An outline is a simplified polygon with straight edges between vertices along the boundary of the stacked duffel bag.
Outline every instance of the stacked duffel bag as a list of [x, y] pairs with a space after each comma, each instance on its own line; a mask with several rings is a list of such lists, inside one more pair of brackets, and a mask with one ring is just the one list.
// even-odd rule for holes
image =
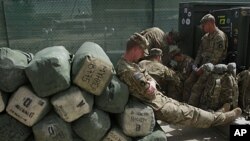
[[163, 141], [167, 140], [165, 134], [156, 122], [152, 108], [141, 103], [136, 99], [129, 95], [128, 87], [117, 78], [114, 67], [109, 58], [103, 50], [98, 44], [91, 42], [85, 42], [80, 47], [75, 54], [70, 54], [68, 50], [63, 46], [54, 46], [45, 48], [39, 51], [33, 56], [33, 54], [4, 47], [0, 48], [0, 131], [0, 141], [103, 141], [129, 141], [136, 140], [145, 141], [156, 140]]

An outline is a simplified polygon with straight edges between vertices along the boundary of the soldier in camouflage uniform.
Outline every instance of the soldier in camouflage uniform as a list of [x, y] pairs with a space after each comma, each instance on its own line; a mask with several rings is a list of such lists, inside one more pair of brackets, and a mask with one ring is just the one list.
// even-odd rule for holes
[[151, 28], [150, 28], [143, 30], [140, 34], [146, 38], [148, 40], [149, 44], [149, 49], [155, 48], [159, 48], [163, 51], [162, 62], [163, 64], [167, 66], [170, 60], [169, 55], [169, 46], [174, 45], [178, 44], [177, 43], [180, 39], [179, 33], [173, 30], [168, 33], [165, 33], [164, 31], [157, 27], [153, 27]]
[[164, 95], [156, 88], [156, 83], [154, 79], [150, 76], [146, 70], [141, 68], [137, 63], [143, 57], [148, 48], [148, 42], [144, 37], [137, 33], [136, 33], [131, 36], [127, 42], [126, 50], [122, 58], [118, 62], [116, 69], [119, 79], [128, 85], [129, 91], [131, 95], [137, 98], [142, 102], [147, 105], [151, 107], [154, 111], [156, 119], [161, 120], [167, 122], [171, 124], [177, 124], [196, 127], [199, 128], [207, 128], [218, 125], [226, 124], [231, 122], [241, 115], [241, 108], [236, 108], [229, 112], [224, 113], [220, 112], [211, 113], [184, 103], [179, 102]]
[[[228, 42], [226, 34], [217, 27], [215, 23], [215, 18], [211, 14], [207, 14], [200, 20], [202, 28], [206, 34], [202, 37], [200, 46], [196, 57], [194, 61], [193, 70], [193, 71], [197, 71], [197, 68], [206, 63], [211, 63], [215, 65], [219, 63], [222, 63], [225, 58], [226, 58]], [[198, 79], [197, 75], [194, 74], [196, 73], [191, 73], [191, 74], [187, 80], [185, 81], [184, 85], [183, 98], [185, 102], [189, 99], [191, 92], [190, 92], [193, 85], [197, 80]]]
[[188, 77], [192, 71], [192, 66], [194, 61], [191, 57], [186, 55], [180, 52], [182, 51], [176, 46], [170, 46], [169, 52], [170, 56], [170, 62], [168, 66], [170, 66], [170, 68], [174, 70], [178, 75], [181, 81], [184, 82]]
[[161, 49], [157, 48], [152, 48], [149, 53], [149, 55], [148, 60], [144, 60], [139, 63], [139, 66], [142, 68], [147, 70], [150, 75], [154, 78], [159, 85], [160, 87], [160, 91], [169, 97], [174, 98], [172, 99], [180, 100], [181, 96], [182, 88], [181, 82], [179, 78], [175, 72], [167, 67], [161, 63], [162, 51]]

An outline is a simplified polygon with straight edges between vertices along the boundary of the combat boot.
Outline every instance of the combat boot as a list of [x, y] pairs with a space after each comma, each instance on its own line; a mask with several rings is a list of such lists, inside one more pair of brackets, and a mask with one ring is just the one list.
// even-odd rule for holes
[[241, 115], [242, 111], [240, 108], [236, 108], [228, 112], [223, 113], [219, 112], [218, 112], [214, 114], [218, 114], [215, 118], [215, 119], [212, 125], [213, 126], [228, 124], [232, 122]]
[[229, 103], [225, 103], [221, 108], [216, 111], [216, 112], [220, 112], [224, 113], [230, 111], [230, 109], [231, 105]]

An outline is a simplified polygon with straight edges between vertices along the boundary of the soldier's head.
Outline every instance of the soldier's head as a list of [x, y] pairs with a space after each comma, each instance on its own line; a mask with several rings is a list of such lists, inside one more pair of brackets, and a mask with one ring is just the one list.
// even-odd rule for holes
[[134, 55], [133, 58], [138, 59], [140, 59], [146, 56], [148, 56], [149, 52], [148, 51], [148, 47], [149, 43], [148, 43], [147, 39], [138, 33], [134, 33], [134, 34], [130, 36], [127, 42], [126, 52], [130, 52]]
[[165, 34], [166, 37], [165, 36], [166, 40], [167, 44], [170, 45], [176, 45], [180, 42], [181, 38], [180, 34], [178, 33], [180, 32], [174, 31], [173, 28], [170, 32], [166, 33], [166, 36]]
[[169, 52], [170, 58], [172, 58], [176, 56], [181, 54], [181, 52], [180, 48], [177, 47], [179, 46], [174, 45], [170, 45], [169, 48]]
[[149, 58], [152, 59], [159, 61], [161, 61], [162, 57], [163, 53], [162, 55], [162, 50], [158, 48], [152, 48], [149, 53]]
[[206, 33], [209, 32], [213, 32], [213, 31], [215, 27], [215, 20], [214, 16], [210, 14], [205, 14], [207, 15], [203, 16], [201, 20], [200, 19], [201, 26], [205, 33], [206, 31]]

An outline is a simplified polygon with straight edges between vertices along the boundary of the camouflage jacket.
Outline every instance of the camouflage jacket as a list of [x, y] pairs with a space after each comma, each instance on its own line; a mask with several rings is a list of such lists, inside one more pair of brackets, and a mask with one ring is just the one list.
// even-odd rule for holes
[[155, 110], [158, 110], [168, 102], [168, 98], [164, 96], [161, 92], [157, 91], [155, 93], [155, 97], [153, 98], [149, 97], [146, 93], [147, 88], [148, 90], [149, 85], [148, 81], [150, 80], [154, 80], [148, 73], [145, 69], [140, 68], [139, 65], [136, 64], [131, 62], [127, 62], [124, 58], [122, 58], [118, 61], [116, 69], [118, 77], [118, 78], [126, 84], [127, 84], [131, 95], [135, 96], [146, 104], [150, 106]]
[[146, 38], [148, 40], [149, 44], [149, 49], [154, 48], [159, 48], [163, 49], [161, 48], [165, 47], [166, 44], [164, 40], [165, 36], [164, 30], [163, 32], [160, 28], [156, 27], [151, 27], [153, 28], [150, 28], [143, 30], [140, 34]]
[[210, 34], [208, 33], [207, 33], [202, 37], [200, 46], [194, 63], [198, 65], [201, 65], [207, 63], [217, 64], [222, 62], [226, 57], [228, 43], [226, 34], [217, 28], [215, 32]]
[[160, 91], [164, 93], [168, 96], [177, 100], [179, 100], [181, 96], [180, 95], [181, 91], [182, 93], [182, 87], [181, 82], [177, 74], [171, 69], [170, 69], [161, 63], [157, 62], [159, 61], [144, 60], [139, 63], [139, 65], [140, 67], [147, 70], [150, 75], [155, 79], [160, 86]]
[[182, 56], [183, 58], [184, 56], [183, 61], [177, 61], [172, 59], [170, 63], [171, 68], [177, 73], [181, 80], [181, 81], [185, 81], [189, 76], [192, 71], [192, 66], [194, 62], [193, 58], [192, 58], [189, 56], [182, 54]]

